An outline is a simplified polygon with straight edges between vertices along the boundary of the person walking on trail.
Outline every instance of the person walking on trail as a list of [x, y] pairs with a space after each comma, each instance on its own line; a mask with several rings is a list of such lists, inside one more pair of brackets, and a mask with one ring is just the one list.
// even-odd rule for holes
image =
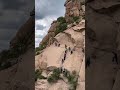
[[71, 49], [71, 54], [73, 54], [73, 51]]
[[62, 74], [64, 72], [64, 68], [62, 66]]
[[60, 47], [60, 44], [58, 44], [58, 47]]
[[65, 50], [65, 54], [67, 54], [67, 50]]
[[65, 72], [65, 68], [63, 68], [63, 75]]
[[62, 58], [62, 65], [64, 61]]
[[70, 52], [71, 50], [70, 46], [69, 48], [68, 48]]
[[84, 53], [84, 48], [82, 48], [82, 52]]
[[115, 55], [114, 56], [112, 61], [114, 62], [115, 61], [117, 65], [118, 63], [118, 58], [116, 53], [115, 52], [111, 52]]
[[64, 62], [66, 58], [66, 54], [64, 54]]

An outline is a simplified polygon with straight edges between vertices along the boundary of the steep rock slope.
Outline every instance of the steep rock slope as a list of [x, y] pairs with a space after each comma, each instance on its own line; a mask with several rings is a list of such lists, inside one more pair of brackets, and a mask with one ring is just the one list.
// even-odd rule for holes
[[[5, 57], [5, 61], [2, 61], [0, 64], [1, 65], [0, 68], [1, 69], [0, 72], [0, 90], [33, 90], [34, 88], [34, 79], [32, 79], [34, 74], [32, 72], [34, 68], [31, 66], [34, 66], [34, 42], [35, 44], [34, 39], [34, 30], [35, 32], [34, 28], [35, 24], [34, 23], [34, 13], [33, 11], [32, 15], [24, 25], [23, 23], [23, 25], [18, 31], [16, 35], [13, 39], [10, 44], [10, 48], [5, 55], [6, 59]], [[8, 54], [10, 54], [10, 56], [13, 54], [13, 57], [8, 57], [10, 58], [7, 57], [7, 55]], [[1, 62], [1, 58], [0, 60]], [[7, 64], [7, 68], [6, 66]], [[2, 63], [4, 64], [1, 64]], [[2, 68], [3, 67], [5, 68]]]
[[[35, 57], [35, 70], [41, 72], [40, 75], [38, 75], [35, 85], [35, 89], [38, 90], [44, 89], [45, 90], [85, 90], [85, 58], [84, 54], [85, 48], [85, 25], [84, 14], [80, 12], [84, 12], [84, 2], [80, 2], [79, 0], [67, 0], [65, 3], [66, 10], [65, 19], [64, 21], [64, 17], [60, 18], [62, 19], [62, 25], [67, 23], [67, 27], [62, 31], [56, 34], [56, 32], [61, 24], [61, 23], [58, 17], [57, 21], [54, 21], [51, 25], [50, 29], [48, 30], [48, 34], [45, 36], [40, 44], [40, 48], [45, 42], [47, 42], [44, 49], [37, 50], [37, 54]], [[74, 13], [70, 14], [73, 10], [74, 9], [75, 10]], [[68, 5], [72, 5], [72, 7], [70, 6]]]
[[[89, 49], [85, 49], [87, 50], [86, 53], [89, 57], [85, 57], [91, 62], [89, 62], [90, 64], [86, 69], [86, 89], [93, 90], [119, 90], [120, 88], [120, 86], [117, 84], [120, 84], [120, 78], [117, 76], [120, 75], [120, 59], [119, 57], [120, 53], [119, 49], [120, 45], [120, 33], [119, 29], [120, 23], [119, 25], [120, 19], [120, 2], [116, 0], [105, 0], [107, 1], [101, 0], [93, 0], [95, 1], [87, 2], [86, 6], [87, 14], [86, 12], [87, 18], [87, 22], [88, 20], [86, 27], [87, 25], [86, 32], [86, 42], [89, 42], [87, 45]], [[116, 59], [115, 57], [116, 55]]]

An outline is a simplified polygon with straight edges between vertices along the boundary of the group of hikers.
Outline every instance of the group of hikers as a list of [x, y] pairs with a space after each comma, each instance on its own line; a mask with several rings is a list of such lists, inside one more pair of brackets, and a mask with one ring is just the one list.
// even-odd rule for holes
[[61, 67], [59, 69], [61, 73], [66, 73], [67, 71], [65, 68]]
[[[64, 49], [65, 47], [64, 55], [61, 62], [63, 64], [66, 59], [67, 53], [70, 52], [70, 55], [71, 53], [72, 55], [75, 50], [75, 46], [73, 49], [70, 47], [68, 47], [65, 43]], [[65, 74], [67, 70], [65, 68], [61, 67], [60, 68], [61, 73], [64, 73]], [[54, 46], [60, 47], [61, 45], [61, 44], [57, 42], [53, 43], [56, 45]]]
[[[65, 45], [65, 49], [64, 56], [62, 60], [62, 65], [66, 59], [67, 52], [69, 51], [71, 55], [72, 53], [73, 55], [73, 51], [75, 51], [75, 48], [71, 49], [71, 47], [67, 47], [66, 43]], [[55, 46], [60, 47], [60, 43], [56, 42], [55, 41]]]
[[[75, 48], [71, 49], [73, 48], [69, 47], [65, 44], [65, 48], [64, 55], [62, 59], [62, 66], [63, 64], [66, 59], [67, 53], [70, 52], [70, 54], [74, 54], [73, 53], [75, 50]], [[62, 67], [60, 67], [61, 74], [62, 73], [66, 75], [68, 74], [66, 69]]]
[[55, 46], [60, 47], [60, 43], [56, 43], [55, 41]]
[[65, 45], [65, 49], [64, 56], [62, 60], [62, 65], [66, 59], [66, 56], [69, 51], [71, 55], [72, 53], [73, 55], [73, 51], [75, 51], [75, 49], [71, 49], [71, 47], [67, 47], [66, 43]]

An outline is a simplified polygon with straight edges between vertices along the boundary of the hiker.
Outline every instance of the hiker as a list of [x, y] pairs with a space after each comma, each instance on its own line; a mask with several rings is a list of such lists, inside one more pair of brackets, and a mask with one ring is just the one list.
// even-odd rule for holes
[[62, 74], [64, 72], [64, 68], [62, 66]]
[[62, 58], [62, 65], [64, 61]]
[[66, 54], [64, 54], [64, 62], [66, 58]]
[[115, 52], [111, 52], [115, 55], [114, 56], [112, 61], [114, 62], [115, 61], [117, 65], [118, 63], [118, 58], [116, 53]]
[[89, 65], [90, 67], [90, 58], [91, 57], [87, 58], [86, 65], [86, 69]]
[[58, 47], [60, 47], [60, 44], [58, 44]]
[[65, 68], [63, 68], [63, 73], [65, 73]]
[[67, 54], [67, 50], [65, 50], [65, 54]]
[[73, 51], [71, 49], [71, 54], [73, 54]]
[[82, 52], [84, 53], [84, 48], [82, 48]]

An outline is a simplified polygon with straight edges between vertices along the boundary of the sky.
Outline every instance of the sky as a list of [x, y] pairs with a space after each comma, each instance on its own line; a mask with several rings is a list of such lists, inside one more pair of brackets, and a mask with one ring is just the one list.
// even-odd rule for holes
[[26, 22], [30, 15], [29, 16], [30, 10], [31, 12], [34, 7], [34, 0], [0, 0], [0, 51], [4, 49], [8, 49], [9, 48], [9, 44], [10, 40], [14, 37], [16, 33], [22, 25]]
[[38, 47], [40, 42], [42, 39], [47, 33], [47, 32], [49, 29], [51, 25], [52, 21], [56, 20], [58, 17], [63, 16], [64, 16], [65, 12], [65, 9], [64, 4], [66, 0], [35, 0], [35, 46]]

